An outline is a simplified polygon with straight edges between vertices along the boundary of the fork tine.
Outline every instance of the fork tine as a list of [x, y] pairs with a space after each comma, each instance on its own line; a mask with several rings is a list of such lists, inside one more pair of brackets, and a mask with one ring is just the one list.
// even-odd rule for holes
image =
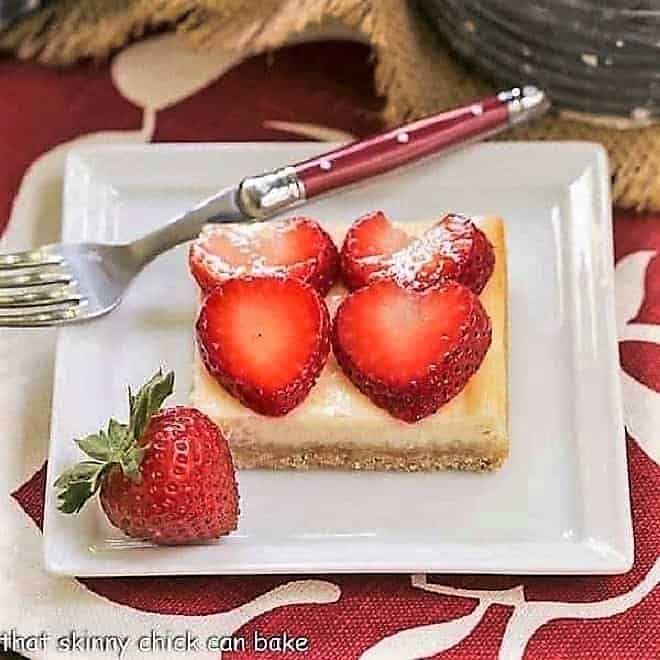
[[42, 327], [51, 326], [73, 321], [79, 318], [81, 309], [79, 304], [75, 304], [69, 307], [52, 311], [40, 312], [32, 312], [24, 314], [0, 314], [0, 327]]
[[0, 288], [7, 288], [28, 287], [40, 285], [55, 284], [71, 284], [73, 281], [73, 276], [65, 271], [48, 268], [46, 269], [36, 269], [35, 271], [19, 274], [15, 274], [4, 272], [0, 272]]
[[63, 262], [63, 258], [56, 254], [40, 249], [28, 251], [10, 254], [0, 255], [0, 271], [18, 268], [28, 268], [44, 266], [54, 266], [59, 265]]
[[69, 287], [64, 286], [45, 291], [30, 292], [26, 292], [4, 295], [0, 295], [0, 309], [5, 308], [39, 307], [66, 304], [79, 303], [83, 302], [83, 298]]

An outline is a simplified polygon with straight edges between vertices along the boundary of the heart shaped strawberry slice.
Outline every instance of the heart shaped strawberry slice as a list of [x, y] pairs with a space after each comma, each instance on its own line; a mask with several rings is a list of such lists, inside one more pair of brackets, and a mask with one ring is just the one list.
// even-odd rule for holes
[[458, 281], [479, 294], [492, 274], [495, 258], [492, 246], [483, 232], [467, 217], [456, 214], [448, 214], [417, 239], [394, 227], [382, 212], [378, 211], [367, 215], [357, 220], [348, 231], [340, 253], [341, 270], [346, 285], [351, 289], [357, 289], [376, 279], [390, 279], [407, 288], [422, 290], [450, 279]]
[[414, 422], [433, 413], [460, 392], [482, 363], [491, 342], [491, 327], [490, 320], [478, 297], [465, 286], [451, 281], [421, 292], [399, 286], [396, 282], [385, 279], [374, 282], [348, 295], [339, 306], [334, 320], [332, 342], [337, 361], [352, 382], [377, 405], [405, 422]]
[[337, 249], [329, 235], [314, 221], [308, 218], [300, 217], [248, 228], [239, 229], [220, 225], [208, 226], [190, 249], [189, 262], [191, 272], [203, 291], [207, 293], [229, 278], [253, 275], [257, 276], [270, 275], [290, 276], [310, 284], [324, 295], [335, 281], [339, 270], [339, 259]]
[[330, 320], [325, 302], [314, 288], [293, 278], [271, 277], [247, 277], [232, 279], [222, 283], [211, 292], [202, 305], [196, 327], [199, 352], [208, 371], [229, 393], [240, 400], [243, 404], [264, 415], [279, 416], [287, 413], [304, 400], [314, 384], [327, 360], [330, 348]]

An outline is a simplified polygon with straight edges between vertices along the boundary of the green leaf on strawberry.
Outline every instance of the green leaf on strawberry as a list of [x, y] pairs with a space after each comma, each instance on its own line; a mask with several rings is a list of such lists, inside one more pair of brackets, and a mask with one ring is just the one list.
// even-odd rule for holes
[[77, 513], [88, 499], [92, 497], [99, 489], [105, 468], [105, 464], [94, 461], [83, 461], [66, 470], [56, 481], [54, 486], [61, 491], [58, 496], [61, 500], [59, 508], [63, 513]]
[[141, 478], [140, 467], [146, 448], [140, 445], [139, 441], [152, 416], [159, 412], [164, 401], [172, 394], [174, 387], [174, 372], [163, 375], [160, 369], [135, 395], [129, 388], [129, 424], [123, 424], [113, 419], [109, 421], [107, 431], [102, 430], [75, 441], [77, 445], [91, 460], [85, 460], [68, 469], [55, 481], [54, 486], [58, 491], [59, 509], [65, 513], [77, 513], [98, 491], [105, 475], [113, 466], [118, 465], [126, 477], [139, 484]]
[[159, 411], [163, 403], [172, 392], [174, 384], [174, 373], [171, 372], [163, 377], [162, 371], [160, 371], [152, 377], [148, 383], [141, 388], [135, 396], [129, 387], [129, 399], [130, 413], [129, 432], [131, 432], [134, 439], [139, 438], [142, 434], [152, 415]]

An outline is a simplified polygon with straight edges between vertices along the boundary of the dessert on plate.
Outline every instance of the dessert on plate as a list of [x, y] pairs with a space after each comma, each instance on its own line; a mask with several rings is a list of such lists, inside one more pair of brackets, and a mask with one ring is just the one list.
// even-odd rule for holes
[[228, 439], [236, 465], [243, 468], [336, 468], [416, 471], [446, 468], [481, 471], [499, 467], [509, 453], [507, 414], [507, 279], [503, 221], [495, 216], [474, 220], [450, 213], [440, 220], [393, 224], [379, 211], [348, 224], [322, 227], [307, 217], [253, 225], [209, 226], [190, 250], [190, 268], [203, 293], [196, 329], [197, 342], [192, 403], [216, 422]]

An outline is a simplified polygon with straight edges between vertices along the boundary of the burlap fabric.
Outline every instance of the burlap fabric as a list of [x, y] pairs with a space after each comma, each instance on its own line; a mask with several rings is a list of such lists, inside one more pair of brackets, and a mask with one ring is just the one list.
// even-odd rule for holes
[[[393, 123], [454, 106], [487, 92], [489, 85], [455, 59], [409, 1], [401, 0], [56, 0], [51, 5], [0, 34], [0, 49], [50, 64], [65, 65], [83, 58], [104, 58], [126, 43], [156, 29], [176, 29], [194, 48], [228, 50], [249, 55], [271, 49], [312, 34], [348, 34], [372, 44], [376, 59], [376, 87], [386, 100], [384, 111], [386, 122]], [[660, 209], [660, 125], [640, 126], [607, 118], [555, 115], [533, 125], [507, 134], [506, 139], [590, 140], [604, 143], [610, 155], [613, 175], [613, 198], [618, 205], [640, 209]]]

